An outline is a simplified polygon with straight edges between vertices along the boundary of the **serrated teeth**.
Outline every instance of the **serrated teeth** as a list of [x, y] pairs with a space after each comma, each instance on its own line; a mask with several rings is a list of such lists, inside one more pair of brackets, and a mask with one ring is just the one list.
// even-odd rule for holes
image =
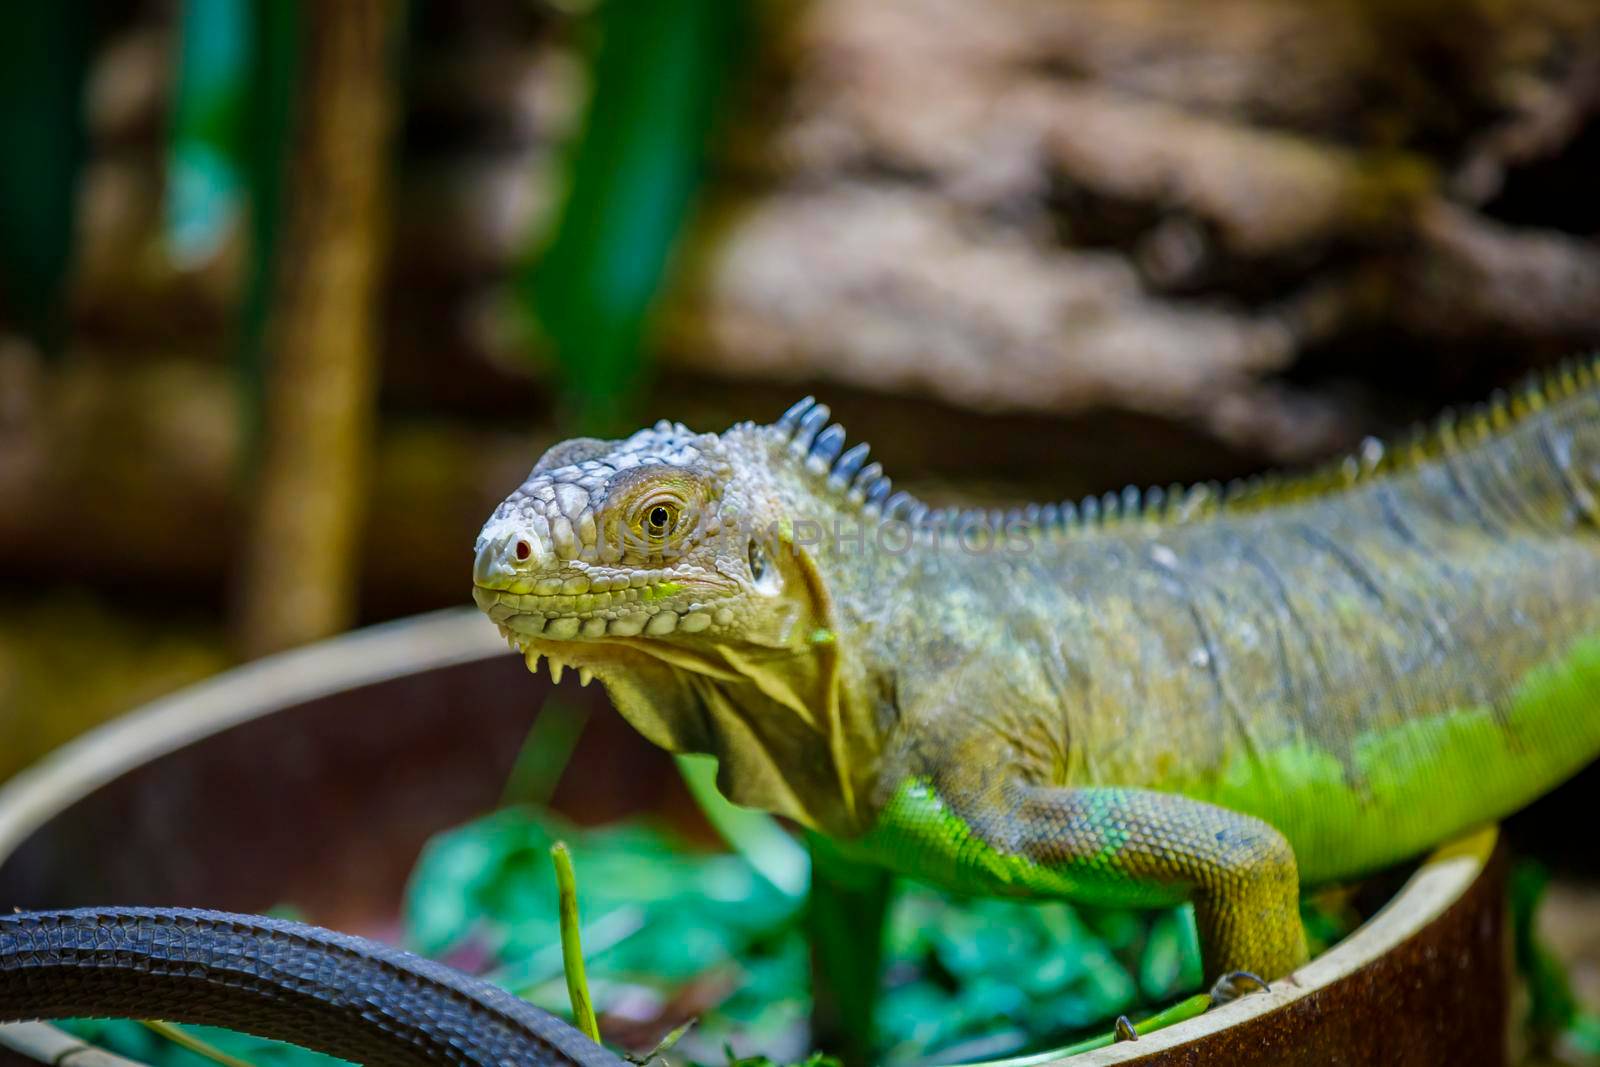
[[537, 674], [541, 655], [542, 654], [534, 650], [530, 650], [525, 653], [525, 662], [528, 669], [532, 674]]
[[578, 672], [580, 686], [587, 687], [593, 678], [593, 671], [588, 667], [579, 667]]
[[565, 667], [561, 662], [552, 659], [550, 669], [553, 682], [559, 684], [564, 673]]

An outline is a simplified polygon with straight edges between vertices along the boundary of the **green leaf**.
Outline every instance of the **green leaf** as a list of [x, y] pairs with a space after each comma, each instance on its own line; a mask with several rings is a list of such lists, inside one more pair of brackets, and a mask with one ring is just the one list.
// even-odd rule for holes
[[180, 265], [193, 266], [214, 256], [239, 216], [243, 193], [245, 164], [240, 155], [251, 57], [252, 15], [247, 0], [185, 0], [180, 15], [178, 74], [170, 109], [166, 204], [166, 238], [171, 255]]
[[1538, 908], [1549, 882], [1549, 872], [1535, 861], [1523, 861], [1513, 865], [1508, 878], [1508, 892], [1512, 924], [1513, 949], [1518, 969], [1526, 981], [1529, 993], [1528, 1028], [1544, 1041], [1571, 1028], [1578, 1017], [1578, 1005], [1563, 965], [1539, 937], [1535, 921]]
[[177, 1045], [221, 1067], [255, 1067], [251, 1063], [230, 1054], [179, 1026], [171, 1023], [154, 1020], [146, 1020], [141, 1023], [156, 1034]]
[[1202, 979], [1201, 962], [1191, 909], [1173, 909], [1160, 914], [1150, 928], [1139, 965], [1139, 984], [1142, 995], [1148, 1001], [1157, 1002], [1198, 986]]
[[1567, 1033], [1574, 1047], [1587, 1056], [1600, 1058], [1600, 1015], [1584, 1013], [1575, 1017]]
[[804, 847], [786, 832], [769, 814], [735, 805], [723, 797], [716, 784], [717, 762], [708, 756], [681, 755], [675, 758], [681, 775], [700, 808], [719, 835], [771, 884], [792, 899], [800, 899], [806, 892], [810, 860]]
[[691, 211], [732, 68], [743, 51], [747, 5], [741, 0], [603, 0], [587, 24], [596, 45], [592, 61], [593, 90], [583, 128], [567, 164], [566, 197], [547, 247], [522, 275], [518, 290], [548, 338], [585, 427], [603, 430], [616, 416], [620, 398], [637, 383], [647, 319], [662, 285], [672, 250]]
[[76, 208], [85, 143], [83, 93], [98, 5], [85, 0], [57, 0], [47, 3], [12, 3], [0, 8], [0, 140], [7, 154], [0, 172], [0, 301], [9, 313], [48, 353], [58, 350], [65, 341], [64, 293], [73, 257]]
[[573, 1019], [578, 1028], [596, 1044], [601, 1041], [587, 979], [583, 953], [575, 872], [569, 848], [564, 842], [558, 841], [550, 849], [558, 887], [560, 935], [564, 970]]
[[[519, 854], [541, 854], [554, 840], [547, 830], [518, 809], [496, 813], [454, 832], [434, 838], [424, 850], [408, 884], [404, 908], [409, 940], [418, 952], [429, 955], [443, 954], [466, 940], [492, 902], [528, 915], [538, 915], [543, 904], [551, 907], [542, 913], [554, 931], [554, 877], [548, 880], [548, 893], [536, 899], [520, 898], [508, 891], [514, 881]], [[538, 877], [524, 880], [524, 884], [540, 885]]]
[[301, 9], [299, 0], [262, 0], [251, 5], [254, 18], [250, 32], [250, 87], [244, 110], [245, 134], [239, 155], [245, 168], [250, 230], [250, 258], [236, 361], [246, 417], [252, 442], [259, 427], [265, 378], [264, 330], [276, 275], [277, 253], [284, 215], [285, 182], [301, 60]]

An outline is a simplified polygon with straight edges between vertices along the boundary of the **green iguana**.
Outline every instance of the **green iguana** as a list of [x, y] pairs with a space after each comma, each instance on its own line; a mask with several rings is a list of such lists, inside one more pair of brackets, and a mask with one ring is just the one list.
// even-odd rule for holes
[[1004, 511], [932, 509], [899, 491], [810, 397], [767, 426], [747, 422], [715, 435], [664, 422], [621, 441], [575, 439], [553, 447], [485, 525], [476, 545], [475, 599], [536, 668], [541, 657], [602, 681], [620, 712], [651, 741], [672, 751], [714, 754], [729, 798], [785, 816], [832, 839], [842, 853], [955, 890], [1132, 907], [1193, 902], [1207, 976], [1284, 976], [1308, 957], [1297, 904], [1300, 886], [1368, 873], [1515, 810], [1575, 772], [1600, 752], [1600, 390], [1595, 363], [1582, 363], [1388, 449], [1373, 443], [1312, 478], [1136, 493]]
[[[1276, 979], [1307, 957], [1296, 901], [1300, 883], [1347, 878], [1394, 862], [1521, 806], [1594, 758], [1600, 739], [1600, 372], [1593, 363], [1573, 367], [1390, 451], [1374, 443], [1318, 477], [1221, 489], [1215, 485], [997, 512], [932, 510], [899, 492], [810, 398], [769, 426], [744, 423], [716, 436], [664, 422], [618, 443], [579, 439], [553, 447], [485, 526], [476, 547], [475, 598], [528, 657], [602, 679], [623, 714], [660, 746], [717, 755], [723, 789], [735, 800], [783, 814], [833, 840], [837, 853], [960, 890], [1139, 906], [1193, 901], [1207, 972], [1227, 995], [1235, 971]], [[623, 1064], [577, 1030], [486, 982], [371, 942], [280, 920], [171, 908], [100, 908], [0, 915], [0, 1021], [102, 1015], [207, 1023], [289, 1040], [377, 1067]]]

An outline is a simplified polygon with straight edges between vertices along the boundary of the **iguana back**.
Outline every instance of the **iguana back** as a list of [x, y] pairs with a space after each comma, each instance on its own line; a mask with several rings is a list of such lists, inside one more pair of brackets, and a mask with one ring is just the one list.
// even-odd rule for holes
[[[1291, 485], [1184, 522], [1123, 520], [1068, 536], [1007, 598], [1016, 640], [1040, 650], [1034, 662], [1066, 665], [1057, 687], [1068, 752], [1063, 784], [1117, 784], [1173, 791], [1261, 817], [1288, 836], [1307, 881], [1344, 877], [1405, 857], [1473, 825], [1502, 816], [1552, 787], [1600, 751], [1600, 391], [1571, 382], [1534, 394], [1530, 410], [1493, 409], [1446, 426], [1404, 455], [1343, 468], [1348, 486], [1302, 495]], [[1052, 585], [1061, 596], [1015, 594]]]

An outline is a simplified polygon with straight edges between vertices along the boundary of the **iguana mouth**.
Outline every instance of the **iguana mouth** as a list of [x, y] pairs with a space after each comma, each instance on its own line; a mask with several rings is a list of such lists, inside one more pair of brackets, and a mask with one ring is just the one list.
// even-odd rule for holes
[[714, 621], [725, 626], [734, 617], [726, 597], [710, 602], [686, 598], [680, 583], [659, 582], [655, 585], [581, 594], [520, 594], [475, 585], [473, 597], [514, 651], [522, 654], [530, 671], [537, 673], [540, 658], [548, 655], [553, 679], [559, 683], [564, 667], [576, 668], [581, 684], [588, 685], [597, 670], [618, 666], [620, 662], [647, 651], [651, 657], [701, 673], [727, 676], [727, 671], [715, 669], [702, 657], [662, 641], [648, 639], [641, 644], [631, 639], [660, 638], [706, 631]]
[[[662, 578], [650, 583], [646, 574], [633, 577], [647, 579], [639, 584], [595, 590], [593, 581], [588, 592], [524, 593], [474, 586], [474, 597], [478, 605], [514, 644], [524, 643], [518, 639], [568, 640], [601, 637], [664, 636], [679, 632], [693, 634], [707, 629], [715, 620], [725, 623], [731, 619], [731, 609], [720, 604], [728, 597], [695, 595], [687, 590], [685, 583]], [[628, 582], [630, 576], [624, 575], [607, 583]]]

